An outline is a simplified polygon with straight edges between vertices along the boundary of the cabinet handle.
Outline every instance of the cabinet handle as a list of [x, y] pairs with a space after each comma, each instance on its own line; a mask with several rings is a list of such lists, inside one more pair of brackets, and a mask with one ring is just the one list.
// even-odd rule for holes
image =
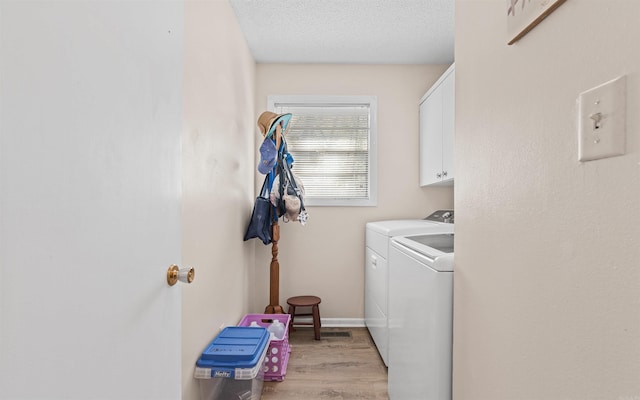
[[441, 178], [442, 176], [442, 174], [441, 173], [437, 173], [436, 176], [437, 178]]
[[447, 171], [443, 171], [443, 175], [445, 178], [448, 174]]

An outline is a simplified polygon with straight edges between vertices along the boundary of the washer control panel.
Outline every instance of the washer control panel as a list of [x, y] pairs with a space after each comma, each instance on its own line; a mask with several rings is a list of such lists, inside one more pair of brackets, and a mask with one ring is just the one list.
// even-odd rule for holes
[[440, 222], [447, 223], [454, 223], [454, 211], [452, 210], [437, 210], [430, 215], [423, 219], [427, 220]]

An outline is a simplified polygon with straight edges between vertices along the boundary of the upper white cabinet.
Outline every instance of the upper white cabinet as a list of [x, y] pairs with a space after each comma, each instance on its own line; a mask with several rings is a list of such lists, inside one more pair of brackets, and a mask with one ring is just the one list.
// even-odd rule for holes
[[455, 66], [452, 64], [423, 97], [420, 101], [420, 185], [423, 186], [436, 184], [449, 185], [453, 184], [454, 176], [454, 124], [455, 116], [454, 112], [455, 106]]

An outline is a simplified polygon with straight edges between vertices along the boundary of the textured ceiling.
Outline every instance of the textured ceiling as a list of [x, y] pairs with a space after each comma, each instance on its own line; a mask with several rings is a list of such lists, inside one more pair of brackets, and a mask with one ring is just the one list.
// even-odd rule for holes
[[445, 64], [453, 62], [454, 54], [454, 0], [229, 0], [255, 59], [259, 63], [345, 63], [368, 64]]

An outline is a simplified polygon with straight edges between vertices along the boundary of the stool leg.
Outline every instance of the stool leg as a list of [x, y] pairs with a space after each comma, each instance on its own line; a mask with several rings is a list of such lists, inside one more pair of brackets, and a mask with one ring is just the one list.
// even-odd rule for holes
[[292, 331], [296, 329], [293, 328], [294, 317], [295, 315], [295, 306], [293, 306], [289, 305], [288, 312], [289, 316], [290, 314], [289, 329], [289, 336], [290, 336]]
[[320, 320], [319, 307], [318, 305], [314, 305], [312, 308], [313, 318], [315, 340], [320, 340], [320, 332], [321, 324]]

